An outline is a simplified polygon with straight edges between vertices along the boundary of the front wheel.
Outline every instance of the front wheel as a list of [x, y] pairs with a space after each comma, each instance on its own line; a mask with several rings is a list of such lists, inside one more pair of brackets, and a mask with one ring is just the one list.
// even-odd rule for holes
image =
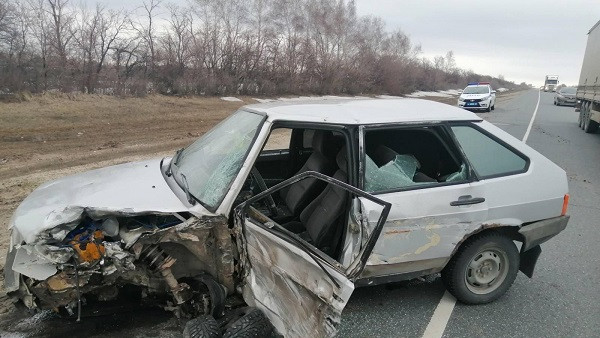
[[498, 233], [490, 232], [475, 236], [465, 242], [459, 249], [442, 272], [442, 279], [448, 291], [461, 302], [468, 304], [483, 304], [491, 302], [502, 296], [511, 286], [518, 272], [520, 261], [519, 253], [514, 243], [509, 239]]

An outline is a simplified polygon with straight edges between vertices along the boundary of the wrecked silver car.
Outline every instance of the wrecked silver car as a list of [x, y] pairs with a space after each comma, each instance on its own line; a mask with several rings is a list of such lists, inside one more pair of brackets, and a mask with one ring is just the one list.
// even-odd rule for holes
[[539, 245], [562, 231], [567, 225], [568, 186], [565, 172], [533, 149], [471, 113], [455, 107], [423, 100], [350, 99], [261, 104], [243, 107], [185, 149], [179, 150], [173, 157], [113, 166], [59, 179], [40, 186], [20, 204], [10, 223], [11, 243], [5, 267], [6, 290], [29, 308], [49, 308], [75, 317], [90, 303], [115, 300], [123, 293], [137, 293], [141, 302], [159, 305], [181, 317], [221, 316], [225, 310], [249, 306], [260, 310], [280, 335], [295, 337], [335, 335], [342, 311], [355, 287], [403, 280], [440, 272], [447, 289], [463, 303], [478, 304], [494, 301], [508, 290], [519, 270], [531, 277], [541, 250]]

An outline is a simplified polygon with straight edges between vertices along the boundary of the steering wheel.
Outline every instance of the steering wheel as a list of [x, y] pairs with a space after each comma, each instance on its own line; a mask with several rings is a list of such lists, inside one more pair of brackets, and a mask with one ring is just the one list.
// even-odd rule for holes
[[[256, 182], [261, 192], [263, 192], [267, 190], [268, 189], [264, 180], [260, 173], [256, 167], [251, 168], [251, 174], [253, 178]], [[271, 216], [276, 216], [277, 214], [277, 209], [276, 204], [271, 194], [266, 197], [266, 201], [265, 203], [268, 209], [271, 214]]]

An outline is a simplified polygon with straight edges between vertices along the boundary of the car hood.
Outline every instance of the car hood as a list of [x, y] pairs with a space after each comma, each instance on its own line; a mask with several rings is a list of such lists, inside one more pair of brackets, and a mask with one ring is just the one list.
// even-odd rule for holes
[[486, 98], [490, 96], [490, 94], [463, 94], [459, 96], [461, 97], [459, 98], [464, 99], [479, 99]]
[[[151, 212], [158, 213], [170, 213], [188, 211], [189, 209], [175, 194], [166, 182], [161, 170], [160, 159], [128, 163], [94, 170], [62, 178], [45, 183], [32, 192], [18, 207], [9, 226], [13, 228], [13, 239], [19, 239], [14, 245], [24, 241], [29, 244], [35, 241], [42, 232], [64, 224], [76, 223], [85, 215], [95, 218], [111, 215], [133, 215]], [[54, 235], [53, 239], [61, 239]]]

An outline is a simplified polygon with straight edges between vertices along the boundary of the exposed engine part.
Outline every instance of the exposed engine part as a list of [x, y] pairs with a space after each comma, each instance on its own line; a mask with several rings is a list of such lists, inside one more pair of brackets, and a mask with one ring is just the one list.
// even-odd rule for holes
[[140, 260], [144, 261], [152, 270], [161, 274], [169, 288], [177, 305], [181, 305], [183, 304], [192, 298], [192, 294], [191, 289], [187, 283], [179, 283], [173, 274], [171, 268], [176, 261], [176, 259], [167, 254], [157, 245], [148, 245], [142, 251], [140, 255]]
[[105, 249], [102, 243], [104, 239], [103, 231], [99, 229], [103, 226], [92, 219], [86, 218], [81, 225], [66, 235], [65, 242], [72, 247], [77, 255], [77, 259], [78, 263], [87, 266], [93, 265], [100, 261], [105, 256]]
[[111, 237], [115, 237], [119, 235], [119, 224], [118, 220], [114, 217], [109, 217], [102, 222], [102, 227], [103, 233], [107, 236]]
[[88, 263], [93, 264], [101, 260], [105, 253], [105, 248], [102, 242], [104, 236], [100, 230], [96, 230], [90, 235], [85, 234], [81, 234], [75, 235], [69, 243], [73, 248], [77, 254], [78, 259], [79, 263]]

